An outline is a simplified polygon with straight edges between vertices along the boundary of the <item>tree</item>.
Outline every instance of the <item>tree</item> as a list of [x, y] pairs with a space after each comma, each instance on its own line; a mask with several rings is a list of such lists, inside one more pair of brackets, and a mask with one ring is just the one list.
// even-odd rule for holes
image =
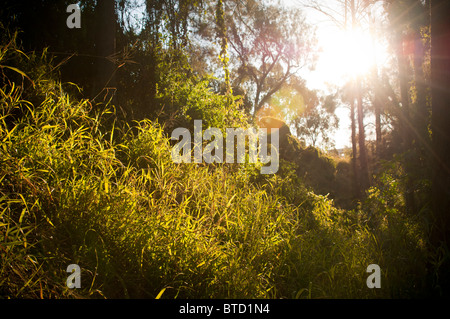
[[330, 138], [330, 133], [338, 126], [338, 118], [334, 113], [330, 113], [321, 106], [309, 110], [295, 121], [297, 136], [308, 144], [314, 147], [317, 147], [319, 142], [324, 148], [329, 148], [333, 146], [333, 142]]
[[375, 120], [376, 142], [376, 154], [379, 159], [381, 156], [383, 139], [382, 134], [381, 121], [382, 103], [380, 87], [380, 81], [378, 69], [378, 63], [376, 54], [375, 41], [377, 34], [375, 30], [375, 25], [376, 21], [375, 17], [371, 14], [369, 14], [370, 31], [372, 38], [372, 49], [374, 53], [374, 58], [372, 70], [372, 75], [373, 79], [372, 81], [374, 89], [373, 90], [373, 100], [372, 102], [374, 110]]
[[230, 80], [230, 73], [228, 65], [229, 64], [228, 47], [228, 42], [227, 38], [225, 20], [225, 16], [223, 8], [223, 0], [218, 0], [216, 12], [217, 35], [221, 42], [220, 43], [221, 50], [220, 51], [220, 58], [222, 62], [225, 75], [225, 79], [226, 94], [228, 95], [232, 94], [232, 90]]
[[449, 167], [450, 159], [450, 90], [450, 21], [448, 18], [450, 15], [450, 2], [443, 0], [433, 0], [431, 3], [431, 38], [432, 46], [431, 53], [432, 120], [431, 124], [432, 134], [433, 151], [435, 155], [433, 163], [432, 196], [434, 219], [433, 239], [434, 243], [444, 242], [448, 244], [450, 237], [450, 171]]
[[116, 89], [116, 84], [115, 77], [116, 67], [113, 59], [112, 58], [116, 52], [116, 27], [117, 21], [115, 4], [115, 0], [103, 0], [98, 2], [95, 10], [97, 18], [96, 20], [96, 55], [100, 58], [97, 62], [96, 77], [95, 83], [97, 84], [95, 88], [94, 94], [100, 95], [105, 90], [107, 91], [102, 94], [105, 100], [113, 97]]
[[[361, 82], [361, 76], [357, 76], [355, 80], [355, 95], [357, 106], [358, 132], [359, 156], [360, 171], [359, 174], [360, 182], [360, 186], [362, 190], [366, 190], [370, 184], [367, 155], [364, 122], [364, 117], [363, 104]], [[350, 0], [351, 24], [353, 31], [356, 26], [356, 17], [357, 11], [355, 4], [355, 0]]]
[[[367, 155], [364, 120], [364, 111], [362, 85], [362, 77], [359, 75], [355, 75], [350, 84], [351, 89], [347, 91], [352, 95], [346, 96], [351, 108], [351, 122], [352, 150], [354, 175], [357, 179], [356, 189], [366, 190], [370, 185], [369, 171]], [[368, 9], [372, 1], [354, 0], [342, 0], [336, 1], [335, 6], [329, 6], [317, 0], [310, 0], [306, 2], [305, 6], [316, 10], [328, 17], [330, 21], [338, 27], [346, 30], [349, 28], [354, 31], [360, 24], [360, 22], [368, 17]], [[359, 166], [354, 162], [358, 160]], [[358, 128], [358, 134], [355, 133]], [[356, 154], [358, 149], [359, 155]], [[354, 192], [359, 194], [359, 191]]]
[[355, 100], [355, 94], [354, 81], [349, 81], [340, 89], [339, 93], [341, 102], [349, 106], [350, 110], [351, 133], [351, 137], [352, 153], [351, 160], [353, 175], [353, 193], [355, 198], [359, 198], [361, 194], [360, 189], [360, 184], [358, 162], [358, 157], [356, 129]]
[[324, 149], [333, 147], [334, 142], [331, 138], [332, 133], [338, 126], [339, 120], [335, 113], [336, 106], [335, 95], [329, 95], [325, 97], [319, 96], [319, 91], [308, 89], [304, 81], [298, 79], [296, 80], [292, 79], [289, 83], [272, 96], [269, 107], [263, 109], [260, 113], [268, 112], [269, 114], [283, 119], [294, 131], [296, 136], [307, 145], [315, 147], [321, 146]]
[[307, 65], [312, 65], [314, 56], [311, 47], [314, 42], [312, 30], [306, 23], [300, 10], [291, 8], [289, 10], [280, 6], [270, 5], [265, 5], [254, 0], [228, 2], [227, 19], [229, 26], [229, 35], [230, 45], [233, 50], [229, 53], [235, 61], [234, 70], [233, 86], [243, 88], [252, 99], [252, 112], [255, 116], [277, 91], [281, 89], [296, 72]]
[[189, 18], [195, 7], [197, 6], [199, 1], [195, 0], [145, 0], [146, 13], [147, 15], [146, 28], [151, 38], [153, 44], [159, 43], [163, 39], [165, 35], [168, 35], [166, 44], [173, 46], [176, 49], [180, 49], [187, 46], [189, 41]]
[[400, 152], [403, 158], [402, 165], [405, 171], [405, 201], [407, 211], [412, 214], [417, 213], [420, 207], [417, 197], [417, 184], [421, 179], [429, 178], [427, 170], [428, 154], [430, 150], [430, 139], [428, 127], [429, 123], [429, 93], [425, 72], [427, 68], [427, 54], [430, 34], [429, 27], [429, 7], [422, 1], [416, 0], [392, 1], [385, 1], [385, 6], [389, 19], [392, 32], [392, 45], [394, 49], [398, 67], [399, 96], [396, 113], [398, 128], [401, 138]]
[[[119, 1], [121, 28], [117, 35], [118, 46], [128, 54], [127, 63], [118, 70], [117, 78], [118, 86], [118, 104], [127, 118], [131, 120], [140, 120], [144, 118], [154, 118], [160, 116], [170, 117], [180, 109], [176, 107], [170, 107], [157, 98], [158, 92], [164, 91], [165, 87], [161, 78], [171, 72], [178, 72], [187, 79], [193, 73], [189, 63], [190, 41], [190, 31], [194, 24], [193, 20], [196, 15], [199, 1], [157, 0], [146, 0], [141, 4], [128, 0]], [[129, 16], [131, 11], [142, 11], [142, 17], [134, 23], [130, 22], [131, 17]]]

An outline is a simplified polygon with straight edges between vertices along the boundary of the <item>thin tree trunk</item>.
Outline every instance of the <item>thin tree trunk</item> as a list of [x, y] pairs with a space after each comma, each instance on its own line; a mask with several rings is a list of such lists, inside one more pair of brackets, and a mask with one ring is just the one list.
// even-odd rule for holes
[[381, 157], [382, 147], [382, 141], [381, 118], [381, 112], [380, 89], [380, 82], [378, 72], [378, 62], [375, 47], [376, 32], [375, 31], [375, 22], [376, 21], [372, 20], [370, 26], [372, 37], [372, 49], [374, 53], [373, 60], [373, 73], [374, 95], [373, 103], [375, 119], [376, 143], [376, 154], [379, 159]]
[[114, 74], [115, 72], [115, 63], [108, 58], [116, 52], [116, 44], [115, 37], [116, 27], [115, 4], [115, 0], [102, 0], [98, 2], [96, 9], [98, 19], [97, 22], [96, 39], [97, 49], [96, 49], [98, 58], [97, 65], [97, 75], [95, 89], [95, 93], [101, 100], [105, 100], [107, 101], [113, 97], [115, 93], [116, 86]]
[[409, 213], [413, 214], [416, 210], [414, 194], [414, 175], [415, 173], [412, 168], [412, 162], [410, 161], [413, 136], [412, 131], [413, 124], [412, 126], [410, 111], [408, 73], [408, 62], [403, 51], [403, 43], [402, 34], [397, 34], [397, 55], [399, 74], [401, 106], [400, 115], [400, 127], [402, 131], [401, 133], [403, 142], [402, 147], [402, 151], [405, 157], [403, 163], [405, 170], [406, 187], [404, 195], [406, 208]]
[[408, 75], [406, 63], [407, 63], [402, 51], [397, 54], [398, 58], [399, 69], [399, 73], [401, 108], [401, 123], [403, 142], [403, 149], [404, 151], [409, 149], [411, 145], [411, 134], [410, 130], [411, 124], [409, 109], [410, 109], [409, 97], [408, 88]]
[[367, 189], [370, 185], [367, 154], [365, 142], [365, 137], [364, 118], [362, 97], [361, 86], [361, 81], [359, 77], [356, 80], [357, 109], [358, 129], [358, 139], [359, 153], [360, 175], [360, 186], [363, 191]]
[[[363, 120], [363, 108], [361, 86], [361, 80], [359, 76], [355, 79], [356, 83], [353, 91], [355, 93], [352, 98], [354, 99], [356, 94], [357, 103], [358, 135], [359, 157], [359, 169], [360, 167], [359, 175], [359, 179], [360, 187], [363, 191], [369, 187], [369, 178], [367, 157], [365, 141], [365, 132]], [[356, 13], [355, 0], [351, 0], [350, 5], [352, 21], [352, 30], [354, 30], [356, 26]]]
[[[353, 179], [353, 190], [355, 198], [360, 198], [360, 189], [358, 169], [357, 160], [358, 156], [357, 151], [356, 130], [355, 107], [355, 92], [354, 81], [351, 84], [351, 92], [350, 96], [351, 100], [350, 107], [351, 132], [352, 156], [351, 163], [352, 161]], [[344, 5], [344, 13], [345, 11], [344, 19], [344, 23], [345, 29], [347, 32], [348, 16], [348, 0], [345, 0]], [[354, 0], [351, 0], [351, 6], [352, 28], [354, 27], [354, 23], [355, 15], [354, 11], [355, 9], [354, 4]]]
[[355, 108], [355, 104], [354, 99], [352, 99], [351, 104], [350, 114], [351, 120], [351, 131], [352, 153], [352, 160], [353, 178], [354, 196], [357, 198], [361, 197], [360, 196], [360, 191], [359, 178], [357, 162], [357, 157], [358, 159], [357, 152], [356, 129]]
[[416, 130], [416, 134], [415, 138], [416, 142], [416, 147], [421, 154], [423, 156], [429, 142], [428, 126], [429, 120], [429, 113], [426, 96], [426, 84], [423, 69], [424, 51], [424, 47], [422, 44], [420, 34], [416, 32], [415, 37], [414, 67], [416, 94], [416, 105], [414, 115], [414, 121]]
[[381, 158], [382, 154], [383, 144], [382, 136], [381, 123], [381, 108], [380, 97], [379, 88], [377, 87], [375, 88], [374, 107], [375, 120], [376, 132], [376, 154], [378, 158]]

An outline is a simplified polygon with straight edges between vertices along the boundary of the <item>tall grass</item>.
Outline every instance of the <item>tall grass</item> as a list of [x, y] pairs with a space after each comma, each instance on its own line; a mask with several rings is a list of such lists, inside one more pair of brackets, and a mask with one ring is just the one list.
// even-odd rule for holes
[[[407, 225], [399, 223], [398, 210], [377, 206], [375, 195], [363, 210], [350, 212], [335, 208], [332, 201], [309, 191], [290, 173], [255, 179], [252, 166], [176, 164], [170, 159], [170, 144], [161, 125], [147, 120], [137, 123], [131, 128], [117, 124], [109, 125], [110, 110], [99, 111], [86, 100], [72, 100], [61, 84], [43, 71], [49, 66], [44, 57], [26, 56], [10, 42], [1, 47], [0, 64], [15, 63], [4, 74], [1, 90], [0, 139], [0, 296], [6, 298], [298, 298], [363, 298], [408, 296], [421, 279], [421, 232], [412, 234], [419, 224], [413, 221]], [[383, 272], [382, 289], [368, 289], [366, 267], [373, 263], [379, 264]], [[70, 263], [81, 266], [81, 289], [66, 288], [66, 268]], [[366, 218], [369, 208], [374, 208], [373, 216], [396, 219], [393, 224], [372, 226]], [[414, 272], [413, 282], [402, 278], [404, 270]], [[23, 72], [33, 62], [34, 75]], [[10, 81], [19, 74], [19, 81]]]

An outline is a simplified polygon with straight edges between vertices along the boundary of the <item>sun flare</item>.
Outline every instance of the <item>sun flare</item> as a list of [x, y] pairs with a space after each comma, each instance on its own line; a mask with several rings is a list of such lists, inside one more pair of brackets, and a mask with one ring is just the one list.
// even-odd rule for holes
[[387, 55], [385, 47], [380, 43], [372, 38], [371, 34], [362, 30], [347, 31], [335, 29], [330, 29], [319, 36], [319, 40], [322, 50], [317, 61], [316, 72], [316, 77], [331, 84], [339, 84], [353, 77], [366, 74], [371, 71], [376, 62], [378, 63], [383, 62]]

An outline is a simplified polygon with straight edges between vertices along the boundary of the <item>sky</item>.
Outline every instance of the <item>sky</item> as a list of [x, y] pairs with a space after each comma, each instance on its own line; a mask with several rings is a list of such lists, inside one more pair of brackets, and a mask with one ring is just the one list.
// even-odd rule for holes
[[[310, 89], [322, 91], [326, 94], [335, 92], [334, 87], [344, 84], [346, 80], [336, 71], [331, 72], [330, 67], [334, 68], [338, 64], [337, 57], [329, 53], [335, 51], [337, 46], [341, 46], [337, 39], [333, 39], [331, 35], [338, 31], [338, 28], [323, 14], [314, 9], [302, 7], [302, 0], [281, 0], [282, 3], [287, 6], [301, 7], [307, 22], [315, 27], [318, 44], [322, 51], [318, 55], [318, 59], [316, 62], [315, 69], [311, 71], [306, 68], [302, 70], [301, 75], [306, 81], [306, 85]], [[336, 114], [339, 119], [339, 127], [334, 133], [333, 138], [336, 150], [351, 146], [350, 116], [349, 109], [344, 106], [339, 106], [336, 110]], [[332, 4], [337, 0], [322, 0], [319, 2], [328, 5]]]
[[[328, 87], [330, 86], [343, 84], [344, 79], [341, 78], [333, 72], [327, 72], [331, 64], [337, 64], [336, 60], [330, 58], [329, 52], [333, 50], [333, 46], [338, 45], [337, 43], [329, 43], [329, 34], [334, 32], [337, 28], [331, 23], [327, 21], [323, 14], [311, 9], [304, 9], [307, 21], [316, 27], [318, 45], [322, 47], [324, 52], [323, 54], [319, 54], [318, 60], [314, 71], [307, 72], [304, 76], [310, 89], [322, 90], [326, 92], [331, 92]], [[349, 147], [351, 143], [350, 116], [349, 109], [343, 106], [336, 108], [336, 114], [339, 119], [339, 126], [334, 133], [334, 138], [335, 148], [338, 149]], [[286, 2], [297, 5], [298, 1], [284, 0]]]
[[[314, 9], [302, 7], [306, 17], [307, 22], [315, 27], [318, 45], [322, 50], [318, 57], [314, 71], [305, 70], [302, 76], [306, 81], [308, 88], [324, 91], [324, 93], [333, 93], [336, 87], [341, 86], [347, 82], [349, 74], [356, 74], [369, 71], [375, 58], [379, 64], [385, 63], [388, 58], [386, 47], [378, 43], [374, 46], [370, 36], [363, 32], [347, 33], [340, 29], [322, 13]], [[336, 113], [339, 119], [339, 127], [334, 134], [335, 148], [338, 149], [346, 147], [350, 147], [351, 143], [350, 139], [351, 135], [350, 124], [350, 109], [346, 106], [342, 105], [336, 109]], [[290, 6], [301, 6], [302, 0], [282, 0], [285, 5]], [[320, 0], [318, 3], [333, 7], [334, 4], [339, 3], [337, 0]], [[368, 116], [365, 120], [365, 124], [369, 123], [371, 119]], [[373, 138], [368, 130], [367, 131], [367, 138]], [[339, 11], [340, 7], [335, 9]]]

